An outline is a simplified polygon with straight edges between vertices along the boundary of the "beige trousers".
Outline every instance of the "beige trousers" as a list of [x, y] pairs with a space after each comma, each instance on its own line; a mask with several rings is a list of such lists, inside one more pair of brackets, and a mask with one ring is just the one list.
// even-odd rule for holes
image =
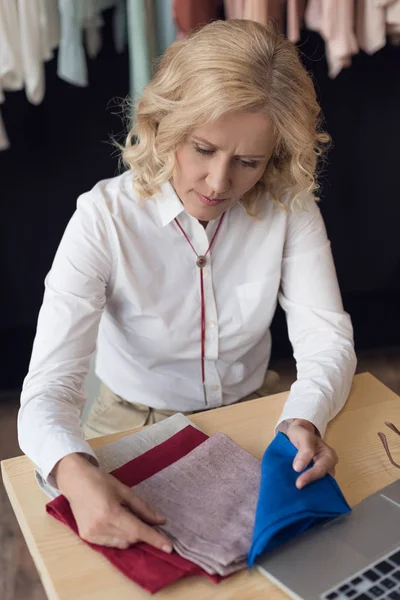
[[[102, 383], [99, 394], [95, 400], [90, 410], [86, 424], [84, 426], [84, 434], [87, 439], [156, 423], [174, 414], [179, 411], [160, 409], [155, 409], [142, 404], [134, 403], [125, 400], [113, 392]], [[276, 372], [268, 370], [266, 374], [263, 384], [257, 391], [238, 401], [241, 402], [273, 394], [278, 391], [279, 381], [279, 376]], [[194, 413], [188, 412], [183, 413], [187, 415]]]

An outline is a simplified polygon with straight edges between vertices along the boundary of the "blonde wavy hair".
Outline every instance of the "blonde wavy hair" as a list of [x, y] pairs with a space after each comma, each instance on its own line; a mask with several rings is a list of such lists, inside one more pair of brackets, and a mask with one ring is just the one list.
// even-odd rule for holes
[[273, 154], [260, 180], [241, 200], [249, 214], [256, 214], [258, 202], [267, 189], [281, 207], [293, 207], [305, 193], [314, 195], [319, 187], [316, 180], [317, 161], [331, 138], [320, 129], [320, 110], [312, 81], [300, 61], [296, 47], [277, 31], [274, 25], [264, 26], [256, 22], [243, 20], [213, 21], [182, 40], [174, 42], [161, 58], [153, 80], [146, 86], [136, 106], [133, 125], [128, 135], [122, 154], [123, 162], [133, 170], [134, 189], [141, 199], [150, 198], [159, 191], [161, 184], [171, 178], [175, 164], [175, 153], [195, 128], [215, 120], [229, 111], [264, 112], [272, 122], [277, 138]]

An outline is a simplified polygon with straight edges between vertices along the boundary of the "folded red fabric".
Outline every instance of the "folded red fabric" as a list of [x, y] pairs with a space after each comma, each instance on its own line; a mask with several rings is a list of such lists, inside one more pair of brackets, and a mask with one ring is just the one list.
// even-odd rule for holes
[[[174, 551], [169, 555], [145, 543], [141, 543], [124, 550], [97, 545], [84, 541], [92, 548], [103, 555], [119, 570], [130, 579], [149, 592], [154, 593], [160, 590], [183, 577], [197, 575], [206, 576], [217, 584], [223, 578], [216, 575], [211, 576], [195, 564], [179, 555]], [[187, 426], [172, 437], [112, 472], [115, 477], [127, 486], [131, 487], [150, 477], [181, 458], [209, 438], [204, 433], [191, 426]], [[79, 536], [78, 529], [68, 501], [65, 497], [61, 495], [46, 505], [46, 511], [55, 518], [68, 526]]]

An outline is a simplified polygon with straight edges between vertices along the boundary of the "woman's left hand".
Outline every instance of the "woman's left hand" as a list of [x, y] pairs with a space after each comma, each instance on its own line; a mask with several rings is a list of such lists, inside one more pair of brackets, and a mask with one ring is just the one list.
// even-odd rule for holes
[[335, 472], [335, 466], [338, 462], [338, 458], [334, 449], [329, 446], [318, 436], [312, 423], [308, 421], [300, 419], [295, 419], [288, 427], [286, 431], [286, 435], [298, 451], [293, 462], [293, 467], [296, 472], [302, 472], [312, 460], [315, 464], [296, 479], [296, 487], [300, 489], [313, 481], [321, 478], [328, 473], [334, 476]]

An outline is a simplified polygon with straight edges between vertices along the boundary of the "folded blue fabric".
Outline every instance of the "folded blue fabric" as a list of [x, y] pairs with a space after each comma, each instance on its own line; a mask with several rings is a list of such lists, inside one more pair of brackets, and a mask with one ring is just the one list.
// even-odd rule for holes
[[[295, 483], [299, 474], [292, 467], [297, 450], [286, 436], [279, 432], [272, 442], [265, 451], [262, 462], [260, 487], [251, 547], [248, 554], [248, 566], [252, 567], [257, 556], [276, 547], [317, 524], [352, 511], [334, 478], [328, 475], [308, 485], [300, 490], [296, 488]], [[307, 466], [308, 470], [313, 463]]]

